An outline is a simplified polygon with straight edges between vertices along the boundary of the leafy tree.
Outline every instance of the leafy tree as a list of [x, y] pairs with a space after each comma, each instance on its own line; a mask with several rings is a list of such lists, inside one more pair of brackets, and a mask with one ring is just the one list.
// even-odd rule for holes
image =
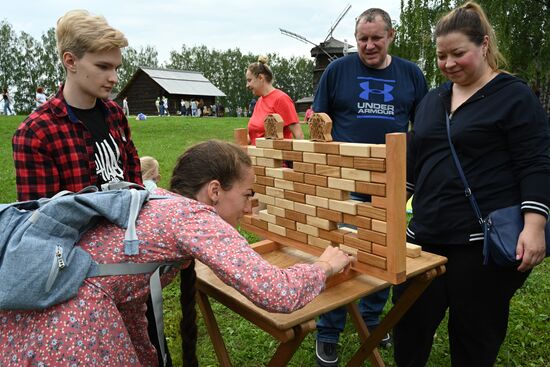
[[17, 37], [11, 25], [5, 21], [0, 21], [0, 44], [2, 48], [2, 52], [0, 52], [0, 89], [8, 88], [11, 92], [16, 84], [16, 76], [19, 62], [17, 54]]
[[154, 47], [150, 46], [142, 47], [138, 51], [132, 47], [127, 47], [122, 50], [122, 64], [118, 71], [118, 82], [113, 92], [117, 93], [119, 91], [127, 84], [135, 72], [140, 66], [145, 67], [158, 67], [158, 53]]

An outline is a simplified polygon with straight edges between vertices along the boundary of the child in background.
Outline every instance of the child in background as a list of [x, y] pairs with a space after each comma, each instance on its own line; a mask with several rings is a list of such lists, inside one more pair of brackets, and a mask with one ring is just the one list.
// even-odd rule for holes
[[160, 181], [161, 177], [159, 170], [159, 165], [158, 161], [154, 158], [150, 156], [144, 156], [140, 158], [140, 160], [142, 173], [142, 177], [143, 183], [145, 187], [149, 192], [153, 192], [157, 187], [157, 183]]

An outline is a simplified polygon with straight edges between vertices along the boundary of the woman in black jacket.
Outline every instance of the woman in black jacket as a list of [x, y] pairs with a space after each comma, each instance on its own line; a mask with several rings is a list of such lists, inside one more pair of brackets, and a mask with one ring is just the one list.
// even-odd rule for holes
[[[420, 244], [424, 250], [448, 257], [447, 273], [436, 279], [395, 328], [395, 358], [398, 366], [424, 366], [428, 360], [435, 331], [449, 309], [448, 327], [452, 366], [493, 366], [506, 333], [510, 299], [523, 284], [533, 267], [543, 261], [545, 252], [544, 230], [550, 206], [550, 135], [546, 116], [537, 98], [524, 82], [498, 68], [504, 60], [498, 50], [494, 32], [483, 11], [477, 3], [469, 2], [454, 10], [439, 20], [435, 30], [438, 66], [449, 81], [426, 95], [418, 108], [408, 150], [407, 187], [409, 194], [413, 194], [413, 217], [407, 230], [408, 241]], [[494, 210], [521, 203], [525, 225], [517, 244], [518, 267], [507, 268], [482, 264], [483, 232], [465, 194], [465, 190], [452, 157], [446, 129], [446, 114], [450, 121], [451, 138], [464, 172], [484, 217]], [[404, 286], [395, 291], [398, 298]]]

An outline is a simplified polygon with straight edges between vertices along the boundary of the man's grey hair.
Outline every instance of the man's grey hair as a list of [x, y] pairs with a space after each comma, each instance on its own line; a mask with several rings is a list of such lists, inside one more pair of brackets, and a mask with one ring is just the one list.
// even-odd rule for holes
[[385, 11], [379, 8], [371, 8], [366, 10], [360, 15], [356, 19], [355, 33], [357, 33], [357, 28], [360, 23], [369, 22], [374, 22], [376, 17], [376, 16], [380, 16], [386, 24], [386, 31], [393, 29], [390, 15]]

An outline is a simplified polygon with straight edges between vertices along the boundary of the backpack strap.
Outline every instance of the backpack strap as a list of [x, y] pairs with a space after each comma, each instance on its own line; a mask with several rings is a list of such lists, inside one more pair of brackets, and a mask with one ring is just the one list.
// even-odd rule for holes
[[124, 245], [124, 253], [127, 255], [137, 255], [139, 252], [139, 241], [137, 237], [136, 224], [137, 217], [140, 211], [141, 207], [140, 199], [140, 195], [136, 189], [130, 189], [131, 199], [129, 210], [128, 223], [127, 228], [125, 232]]
[[113, 182], [105, 183], [101, 185], [101, 191], [107, 191], [123, 189], [129, 189], [133, 188], [137, 189], [141, 189], [145, 190], [145, 187], [135, 183], [124, 181], [119, 181], [117, 182]]

